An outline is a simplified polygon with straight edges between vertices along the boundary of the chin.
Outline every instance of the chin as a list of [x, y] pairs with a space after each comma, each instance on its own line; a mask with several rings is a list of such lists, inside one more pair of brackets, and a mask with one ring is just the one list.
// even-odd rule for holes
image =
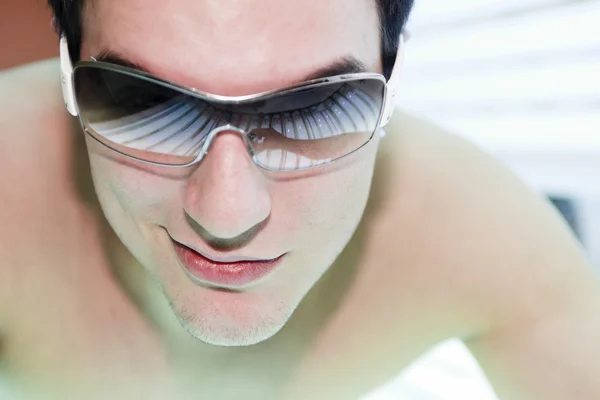
[[194, 338], [210, 345], [230, 347], [235, 346], [251, 346], [265, 341], [276, 335], [286, 324], [296, 307], [280, 302], [261, 299], [259, 294], [218, 292], [205, 289], [202, 296], [195, 295], [193, 300], [182, 296], [177, 296], [169, 300], [172, 310], [184, 330]]
[[228, 326], [220, 326], [208, 325], [200, 323], [190, 323], [180, 319], [183, 328], [194, 338], [207, 344], [216, 346], [227, 347], [238, 347], [255, 345], [266, 341], [274, 336], [281, 330], [285, 323], [268, 327], [262, 326], [258, 327], [246, 326], [242, 327]]

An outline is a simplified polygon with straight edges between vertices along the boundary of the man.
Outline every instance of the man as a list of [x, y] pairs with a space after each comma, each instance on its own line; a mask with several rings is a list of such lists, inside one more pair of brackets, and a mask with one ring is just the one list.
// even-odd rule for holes
[[[462, 338], [484, 368], [501, 399], [600, 399], [600, 283], [573, 236], [554, 210], [487, 155], [468, 143], [405, 115], [391, 116], [403, 49], [402, 28], [412, 5], [410, 1], [336, 0], [328, 1], [52, 0], [62, 34], [62, 62], [51, 61], [5, 72], [0, 79], [2, 109], [1, 208], [0, 328], [5, 372], [21, 397], [60, 398], [356, 399], [388, 380], [432, 346], [450, 337]], [[74, 125], [60, 100], [61, 84], [68, 111], [80, 119], [82, 127]]]

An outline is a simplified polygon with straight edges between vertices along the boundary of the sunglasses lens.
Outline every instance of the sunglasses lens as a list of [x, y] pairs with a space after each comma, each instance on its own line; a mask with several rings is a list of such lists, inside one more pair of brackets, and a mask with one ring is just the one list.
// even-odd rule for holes
[[265, 101], [256, 127], [248, 131], [255, 162], [268, 169], [283, 171], [303, 169], [326, 164], [354, 152], [368, 142], [377, 128], [383, 106], [385, 87], [385, 83], [377, 78], [326, 83], [318, 86], [309, 86], [280, 95], [276, 95]]
[[205, 137], [219, 122], [221, 113], [203, 101], [151, 81], [124, 73], [94, 66], [79, 66], [74, 72], [76, 98], [82, 123], [85, 129], [100, 142], [124, 154], [146, 161], [170, 165], [184, 165], [193, 161], [202, 147]]
[[385, 83], [378, 79], [337, 81], [301, 87], [248, 101], [232, 103], [220, 103], [188, 95], [152, 80], [100, 66], [80, 65], [74, 70], [75, 90], [80, 117], [85, 130], [103, 144], [123, 154], [142, 160], [168, 165], [185, 165], [194, 161], [202, 150], [209, 133], [219, 126], [230, 124], [247, 132], [253, 160], [266, 169], [284, 171], [303, 169], [326, 164], [355, 151], [368, 142], [377, 128], [383, 106]]

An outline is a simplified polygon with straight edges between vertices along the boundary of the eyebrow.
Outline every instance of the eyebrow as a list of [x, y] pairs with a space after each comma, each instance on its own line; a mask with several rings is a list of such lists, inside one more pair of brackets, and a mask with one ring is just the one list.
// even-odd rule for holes
[[148, 69], [139, 64], [126, 59], [126, 58], [118, 53], [108, 50], [103, 50], [95, 57], [91, 58], [96, 61], [109, 63], [138, 70], [146, 73], [151, 74]]
[[[324, 78], [338, 75], [342, 75], [356, 73], [368, 72], [369, 70], [363, 62], [352, 56], [346, 56], [334, 62], [311, 73], [304, 78], [304, 81], [307, 81]], [[127, 59], [118, 53], [108, 50], [103, 50], [95, 57], [91, 57], [96, 61], [100, 61], [135, 69], [152, 75], [148, 68]]]
[[364, 63], [352, 56], [348, 56], [340, 59], [322, 68], [321, 68], [310, 74], [305, 79], [306, 81], [311, 80], [346, 74], [368, 72], [368, 69]]

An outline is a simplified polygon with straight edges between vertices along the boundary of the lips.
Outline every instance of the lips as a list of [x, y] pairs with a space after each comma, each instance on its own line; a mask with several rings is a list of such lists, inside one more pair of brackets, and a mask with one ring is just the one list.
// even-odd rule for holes
[[194, 278], [203, 282], [218, 286], [233, 287], [241, 287], [257, 281], [269, 275], [277, 266], [286, 254], [272, 260], [249, 260], [233, 262], [217, 262], [207, 258], [195, 251], [173, 240], [174, 249], [177, 255], [186, 271]]

